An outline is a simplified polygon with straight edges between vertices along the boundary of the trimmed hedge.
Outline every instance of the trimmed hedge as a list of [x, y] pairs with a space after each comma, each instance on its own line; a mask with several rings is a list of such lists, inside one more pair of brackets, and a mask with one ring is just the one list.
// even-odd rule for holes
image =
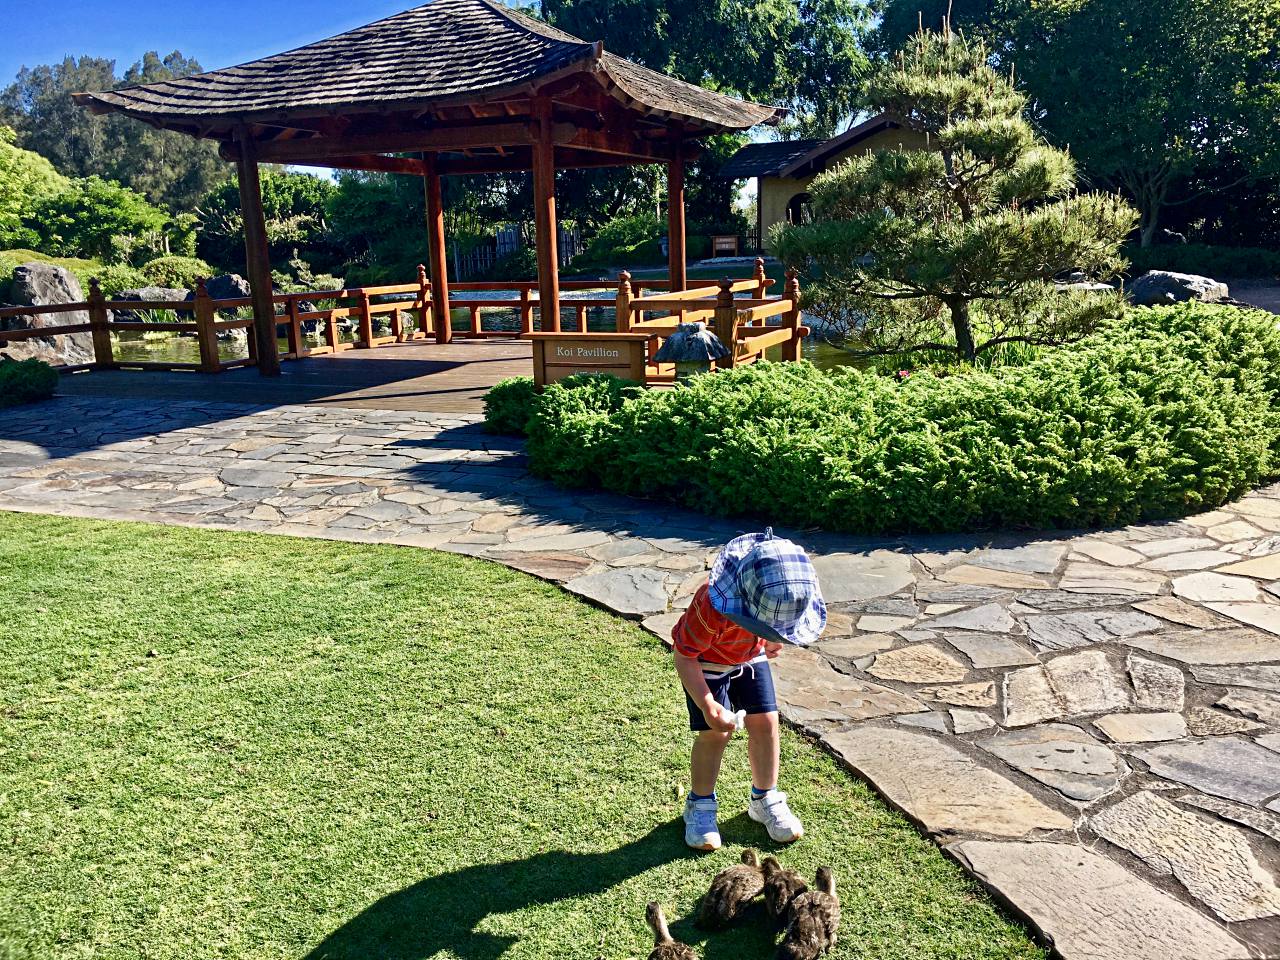
[[210, 278], [218, 273], [205, 261], [195, 257], [170, 255], [156, 258], [143, 265], [139, 270], [150, 285], [162, 287], [194, 290], [198, 280]]
[[516, 377], [501, 381], [491, 388], [486, 395], [484, 402], [485, 419], [484, 428], [489, 433], [508, 435], [525, 435], [527, 419], [531, 412], [535, 394], [533, 377]]
[[761, 364], [701, 377], [670, 391], [644, 390], [609, 377], [575, 377], [552, 386], [535, 399], [526, 430], [532, 470], [559, 483], [676, 500], [711, 513], [764, 514], [774, 522], [851, 532], [942, 531], [1005, 527], [1087, 527], [1186, 515], [1220, 505], [1276, 473], [1280, 426], [1280, 337], [1275, 316], [1258, 311], [1185, 304], [1152, 310], [1133, 310], [1078, 344], [1050, 351], [1020, 367], [946, 375], [918, 372], [903, 381], [853, 369], [826, 374], [805, 363]]
[[53, 396], [58, 382], [59, 374], [53, 367], [42, 361], [32, 358], [21, 360], [0, 356], [0, 408], [49, 399]]

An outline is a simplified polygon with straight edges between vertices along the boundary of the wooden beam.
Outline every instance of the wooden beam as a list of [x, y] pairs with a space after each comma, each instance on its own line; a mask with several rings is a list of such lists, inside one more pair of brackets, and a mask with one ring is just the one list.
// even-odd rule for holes
[[280, 376], [280, 364], [277, 347], [276, 324], [268, 246], [255, 141], [242, 130], [237, 167], [246, 254], [246, 275], [251, 288], [251, 298], [254, 315], [253, 335], [256, 346], [257, 365], [262, 376]]
[[[528, 171], [532, 169], [532, 151], [528, 148], [517, 148], [506, 156], [442, 157], [438, 168], [442, 175], [463, 175], [519, 171]], [[605, 153], [594, 153], [563, 147], [555, 147], [555, 162], [558, 169], [580, 169], [621, 167], [666, 162], [662, 160], [650, 160]]]
[[677, 132], [672, 133], [672, 148], [675, 155], [668, 163], [668, 227], [669, 275], [672, 291], [683, 291], [686, 286], [686, 267], [685, 202], [683, 141]]
[[[291, 163], [332, 157], [416, 151], [436, 152], [530, 144], [530, 131], [526, 124], [515, 122], [486, 123], [473, 120], [464, 125], [334, 136], [326, 136], [260, 143], [257, 158], [262, 162]], [[552, 136], [567, 142], [578, 131], [570, 124], [556, 124]]]
[[437, 158], [435, 154], [426, 154], [424, 160], [425, 169], [424, 178], [428, 248], [428, 267], [431, 283], [432, 312], [437, 342], [448, 343], [452, 338], [452, 332], [448, 291], [446, 245], [440, 173], [437, 168]]
[[560, 332], [558, 272], [558, 253], [557, 222], [555, 204], [555, 178], [554, 135], [550, 100], [539, 98], [533, 102], [534, 120], [531, 129], [533, 144], [533, 180], [541, 328], [543, 332]]
[[293, 165], [325, 168], [370, 171], [421, 176], [425, 174], [425, 167], [422, 161], [414, 158], [394, 157], [370, 154], [357, 156], [342, 156], [323, 159], [294, 161]]

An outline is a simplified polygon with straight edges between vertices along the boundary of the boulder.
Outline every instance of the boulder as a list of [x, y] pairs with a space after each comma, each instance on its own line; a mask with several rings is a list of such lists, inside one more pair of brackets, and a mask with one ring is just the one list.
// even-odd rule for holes
[[213, 300], [245, 298], [251, 296], [251, 289], [249, 283], [242, 277], [236, 274], [224, 274], [207, 280], [206, 289]]
[[1208, 277], [1153, 270], [1142, 275], [1131, 283], [1127, 292], [1133, 303], [1142, 306], [1156, 306], [1192, 300], [1215, 302], [1230, 298], [1227, 285]]
[[[77, 277], [64, 267], [45, 263], [26, 263], [16, 267], [13, 274], [12, 293], [16, 305], [44, 306], [84, 301], [85, 295]], [[61, 336], [9, 342], [4, 349], [6, 355], [16, 359], [36, 358], [54, 365], [71, 365], [92, 362], [94, 358], [92, 335], [88, 331]], [[39, 314], [9, 318], [0, 322], [0, 329], [27, 329], [88, 323], [89, 317], [87, 310], [51, 314]]]
[[[142, 288], [121, 291], [109, 299], [114, 301], [175, 302], [185, 302], [191, 293], [185, 289], [150, 286]], [[142, 318], [136, 312], [126, 309], [115, 309], [115, 319], [124, 322], [136, 322]]]

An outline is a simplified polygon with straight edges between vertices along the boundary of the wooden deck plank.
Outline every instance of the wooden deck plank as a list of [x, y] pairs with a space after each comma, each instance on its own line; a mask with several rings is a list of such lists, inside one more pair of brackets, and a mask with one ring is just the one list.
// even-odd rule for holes
[[180, 372], [136, 371], [96, 371], [62, 377], [59, 389], [60, 394], [142, 399], [261, 404], [313, 404], [433, 412], [481, 413], [485, 392], [502, 378], [532, 374], [532, 346], [525, 340], [456, 340], [449, 344], [419, 341], [283, 362], [280, 378], [262, 378], [255, 368], [242, 368], [215, 375]]

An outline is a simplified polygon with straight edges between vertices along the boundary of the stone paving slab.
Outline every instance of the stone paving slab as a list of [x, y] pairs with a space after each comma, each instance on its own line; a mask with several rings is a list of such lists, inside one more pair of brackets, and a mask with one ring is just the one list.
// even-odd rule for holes
[[[1277, 485], [1198, 517], [1074, 535], [865, 538], [778, 529], [812, 551], [829, 605], [829, 634], [810, 650], [788, 650], [775, 666], [783, 717], [816, 738], [926, 830], [1046, 937], [1063, 958], [1280, 958], [1280, 489]], [[71, 397], [7, 411], [0, 429], [0, 509], [441, 549], [491, 560], [555, 582], [666, 637], [724, 541], [765, 522], [715, 519], [662, 503], [557, 488], [529, 474], [520, 442], [482, 433], [476, 415], [309, 405], [265, 406]]]

